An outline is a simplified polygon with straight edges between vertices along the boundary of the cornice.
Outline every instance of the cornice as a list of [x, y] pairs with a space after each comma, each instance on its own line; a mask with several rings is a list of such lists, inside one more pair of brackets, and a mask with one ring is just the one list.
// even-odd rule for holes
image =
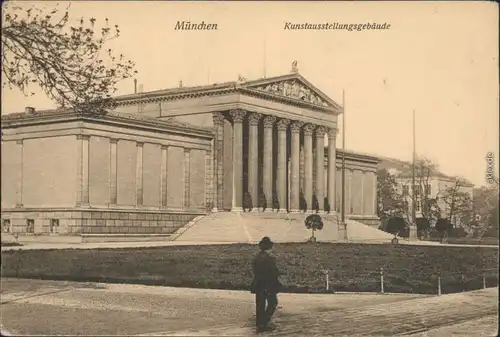
[[154, 103], [202, 97], [212, 97], [235, 93], [243, 93], [249, 96], [266, 99], [302, 108], [306, 108], [332, 114], [332, 113], [337, 114], [341, 112], [329, 107], [320, 106], [311, 103], [292, 98], [265, 92], [258, 90], [235, 85], [232, 87], [228, 87], [212, 89], [208, 89], [206, 88], [175, 93], [162, 92], [158, 93], [153, 93], [137, 94], [143, 96], [136, 96], [129, 98], [124, 97], [115, 99], [116, 107], [135, 105], [140, 103], [145, 104]]
[[140, 103], [145, 104], [152, 103], [156, 103], [184, 99], [203, 97], [218, 96], [237, 92], [236, 86], [232, 87], [227, 87], [211, 89], [205, 87], [201, 89], [192, 89], [184, 91], [174, 93], [164, 92], [156, 92], [140, 94], [133, 95], [133, 97], [117, 97], [114, 101], [117, 107], [135, 105]]
[[95, 116], [78, 114], [66, 111], [48, 111], [47, 113], [41, 112], [36, 115], [15, 114], [2, 116], [2, 128], [7, 129], [28, 126], [78, 121], [92, 123], [112, 124], [117, 125], [134, 128], [138, 128], [163, 132], [167, 131], [175, 133], [185, 134], [189, 134], [210, 139], [213, 137], [213, 130], [210, 128], [205, 128], [182, 123], [170, 120], [163, 120], [151, 117], [146, 117], [137, 115], [114, 112], [109, 112], [103, 115]]
[[[348, 160], [362, 161], [363, 162], [377, 165], [380, 161], [380, 159], [376, 157], [363, 154], [361, 154], [345, 151], [345, 159]], [[336, 157], [337, 161], [342, 159], [342, 150], [340, 149], [336, 149]], [[325, 158], [328, 158], [328, 147], [325, 147]]]

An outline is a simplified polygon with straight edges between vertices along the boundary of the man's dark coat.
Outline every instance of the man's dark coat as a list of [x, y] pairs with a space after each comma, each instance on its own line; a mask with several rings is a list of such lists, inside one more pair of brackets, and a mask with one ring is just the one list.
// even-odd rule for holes
[[253, 270], [254, 278], [251, 285], [251, 293], [261, 293], [265, 292], [270, 293], [280, 293], [282, 286], [278, 278], [281, 274], [278, 270], [276, 263], [276, 259], [267, 252], [265, 251], [260, 251], [255, 257], [253, 261]]

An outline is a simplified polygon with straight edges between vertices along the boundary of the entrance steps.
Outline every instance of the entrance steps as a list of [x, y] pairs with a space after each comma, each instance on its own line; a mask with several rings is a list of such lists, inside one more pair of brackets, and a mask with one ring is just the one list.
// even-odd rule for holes
[[[304, 221], [308, 214], [298, 213], [252, 212], [235, 213], [231, 212], [217, 212], [203, 217], [189, 227], [181, 229], [182, 233], [173, 236], [172, 240], [179, 241], [202, 242], [256, 243], [264, 236], [268, 236], [275, 242], [306, 242], [311, 236], [311, 231], [305, 227]], [[354, 220], [347, 220], [347, 237], [349, 242], [384, 243], [389, 243], [392, 238], [391, 234], [379, 230]], [[318, 242], [325, 242], [344, 241], [344, 226], [339, 226], [340, 222], [337, 214], [320, 214], [324, 222], [323, 230], [314, 232]]]

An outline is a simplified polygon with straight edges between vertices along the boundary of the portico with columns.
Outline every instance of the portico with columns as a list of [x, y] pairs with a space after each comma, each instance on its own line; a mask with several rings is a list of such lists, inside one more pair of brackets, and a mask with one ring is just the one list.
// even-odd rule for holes
[[[338, 118], [343, 112], [343, 108], [293, 69], [292, 73], [286, 75], [249, 81], [241, 78], [237, 81], [194, 87], [182, 86], [167, 90], [116, 97], [117, 112], [138, 114], [199, 126], [213, 126], [212, 163], [213, 179], [207, 200], [211, 200], [210, 208], [215, 212], [243, 212], [311, 213], [334, 214], [339, 213], [341, 181], [339, 173], [341, 162], [337, 148]], [[377, 183], [375, 173], [378, 159], [370, 156], [348, 153], [346, 157], [346, 170], [356, 172], [348, 183], [346, 177], [346, 213], [356, 218], [376, 220], [376, 190], [372, 185]], [[360, 208], [358, 199], [362, 194], [364, 199]], [[358, 183], [362, 176], [363, 184]]]
[[[242, 209], [284, 212], [335, 212], [335, 174], [336, 142], [337, 128], [309, 123], [305, 120], [286, 118], [240, 109], [233, 109], [226, 112], [213, 112], [214, 134], [221, 137], [216, 139], [217, 147], [215, 154], [215, 175], [218, 194], [223, 194], [217, 199], [216, 210], [244, 211]], [[223, 167], [232, 166], [231, 206], [224, 198], [224, 190], [228, 190], [223, 181], [219, 181], [224, 175]], [[324, 170], [325, 156], [324, 157], [325, 136], [328, 132], [329, 138], [326, 178]], [[232, 153], [219, 152], [225, 142], [232, 142]], [[223, 131], [226, 124], [232, 130], [232, 134]], [[300, 157], [303, 151], [305, 159], [301, 164]], [[224, 139], [224, 134], [231, 136]], [[261, 148], [262, 155], [258, 156]], [[304, 175], [299, 175], [302, 170]]]

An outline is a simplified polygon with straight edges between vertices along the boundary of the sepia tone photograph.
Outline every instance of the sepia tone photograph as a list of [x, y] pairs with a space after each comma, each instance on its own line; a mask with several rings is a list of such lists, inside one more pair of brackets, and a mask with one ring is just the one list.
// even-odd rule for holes
[[494, 2], [415, 1], [411, 2], [317, 1], [13, 1], [2, 2], [1, 193], [1, 233], [0, 328], [2, 336], [42, 335], [95, 336], [451, 336], [492, 337], [498, 335], [499, 127], [498, 7]]

